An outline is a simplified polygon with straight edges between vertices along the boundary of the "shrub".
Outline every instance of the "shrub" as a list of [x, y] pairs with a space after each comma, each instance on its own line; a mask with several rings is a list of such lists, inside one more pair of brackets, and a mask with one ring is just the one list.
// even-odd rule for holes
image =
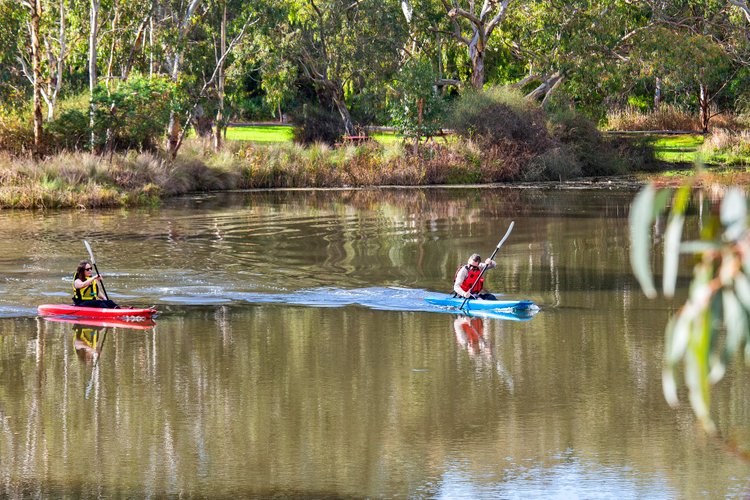
[[524, 179], [528, 181], [537, 181], [554, 180], [561, 181], [580, 176], [581, 172], [580, 164], [567, 147], [558, 147], [549, 150], [533, 158], [529, 163], [524, 172]]
[[306, 104], [292, 114], [292, 121], [296, 126], [294, 130], [294, 141], [300, 144], [309, 145], [318, 142], [333, 145], [342, 137], [344, 131], [342, 121], [338, 113], [320, 107], [315, 105]]
[[98, 86], [94, 96], [97, 147], [104, 147], [108, 150], [125, 150], [129, 149], [148, 150], [155, 150], [168, 124], [170, 112], [174, 104], [176, 93], [174, 84], [165, 78], [148, 78], [135, 76], [109, 89]]
[[417, 61], [408, 63], [400, 70], [394, 83], [395, 97], [392, 101], [390, 112], [392, 122], [398, 133], [409, 138], [417, 138], [435, 136], [443, 126], [445, 105], [442, 97], [437, 91], [434, 85], [437, 76], [429, 63]]
[[[572, 160], [578, 164], [578, 168], [573, 168], [570, 164], [563, 165], [558, 169], [554, 169], [553, 177], [567, 177], [578, 175], [590, 176], [597, 175], [610, 175], [623, 173], [625, 169], [625, 164], [610, 143], [604, 140], [602, 135], [593, 122], [573, 110], [567, 110], [556, 113], [550, 117], [549, 124], [550, 133], [565, 146], [565, 151], [551, 154], [552, 158], [557, 155], [567, 163]], [[539, 161], [547, 162], [546, 158]]]
[[495, 87], [482, 92], [471, 91], [462, 96], [455, 104], [448, 118], [448, 126], [456, 131], [461, 136], [487, 146], [500, 144], [510, 140], [524, 143], [533, 151], [540, 152], [546, 150], [551, 144], [545, 125], [544, 115], [541, 109], [524, 98], [520, 93], [501, 87]]
[[31, 151], [34, 143], [34, 136], [32, 123], [30, 118], [26, 118], [15, 114], [9, 114], [7, 115], [0, 115], [0, 150], [5, 151], [13, 155], [22, 155]]
[[72, 151], [76, 151], [88, 149], [90, 136], [89, 118], [87, 114], [77, 109], [64, 110], [55, 120], [46, 124], [46, 130], [49, 141], [49, 149], [55, 151], [60, 152], [64, 150]]

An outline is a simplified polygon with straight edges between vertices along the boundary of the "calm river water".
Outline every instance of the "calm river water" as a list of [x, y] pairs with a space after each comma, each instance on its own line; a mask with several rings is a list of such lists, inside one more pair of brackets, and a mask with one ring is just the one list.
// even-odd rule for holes
[[[664, 327], [675, 304], [645, 298], [630, 273], [626, 216], [634, 193], [614, 190], [530, 190], [486, 188], [250, 192], [198, 196], [172, 200], [158, 209], [0, 213], [0, 496], [91, 497], [196, 496], [200, 497], [679, 498], [746, 497], [750, 492], [750, 467], [725, 443], [750, 448], [748, 372], [736, 364], [715, 390], [713, 412], [724, 439], [707, 438], [698, 427], [682, 390], [683, 406], [672, 410], [664, 401], [660, 383]], [[54, 322], [36, 317], [38, 303], [69, 302], [72, 272], [86, 253], [82, 240], [90, 242], [109, 293], [123, 305], [155, 305], [161, 312], [154, 327], [139, 329]], [[516, 226], [497, 256], [498, 268], [488, 274], [488, 287], [506, 298], [532, 298], [541, 308], [535, 315], [513, 318], [466, 318], [425, 304], [423, 297], [448, 290], [456, 269], [475, 250], [488, 257], [512, 220]]]

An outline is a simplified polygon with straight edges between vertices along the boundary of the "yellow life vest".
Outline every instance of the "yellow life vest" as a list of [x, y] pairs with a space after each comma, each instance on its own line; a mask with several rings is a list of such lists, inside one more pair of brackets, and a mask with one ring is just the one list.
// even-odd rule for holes
[[74, 295], [74, 299], [83, 300], [94, 300], [98, 299], [98, 292], [97, 281], [95, 280], [89, 285], [79, 289], [75, 288], [75, 276], [73, 282]]

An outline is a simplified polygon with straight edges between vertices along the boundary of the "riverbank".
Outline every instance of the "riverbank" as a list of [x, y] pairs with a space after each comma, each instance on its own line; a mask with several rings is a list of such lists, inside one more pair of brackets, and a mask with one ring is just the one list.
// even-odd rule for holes
[[[491, 184], [504, 183], [519, 187], [579, 188], [617, 186], [635, 188], [653, 179], [664, 185], [678, 184], [694, 171], [688, 164], [661, 162], [647, 170], [621, 169], [615, 175], [579, 176], [565, 161], [554, 165], [555, 157], [521, 161], [522, 152], [515, 158], [501, 149], [484, 149], [469, 141], [441, 141], [421, 146], [418, 151], [402, 143], [381, 144], [376, 141], [364, 145], [336, 147], [317, 145], [306, 148], [291, 143], [267, 144], [244, 141], [228, 141], [221, 152], [215, 153], [199, 139], [189, 140], [174, 162], [167, 161], [160, 153], [132, 152], [102, 156], [85, 153], [63, 153], [38, 162], [0, 154], [0, 208], [44, 209], [59, 208], [95, 208], [156, 205], [164, 198], [195, 192], [247, 189], [298, 188], [359, 188], [371, 186], [414, 186]], [[739, 183], [746, 180], [745, 168], [715, 169], [715, 182]], [[646, 164], [642, 161], [630, 164]]]

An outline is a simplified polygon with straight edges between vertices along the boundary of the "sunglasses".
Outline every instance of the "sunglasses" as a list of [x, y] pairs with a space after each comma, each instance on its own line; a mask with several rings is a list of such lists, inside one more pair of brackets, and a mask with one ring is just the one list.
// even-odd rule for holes
[[83, 269], [87, 271], [92, 270], [92, 267], [86, 267]]

